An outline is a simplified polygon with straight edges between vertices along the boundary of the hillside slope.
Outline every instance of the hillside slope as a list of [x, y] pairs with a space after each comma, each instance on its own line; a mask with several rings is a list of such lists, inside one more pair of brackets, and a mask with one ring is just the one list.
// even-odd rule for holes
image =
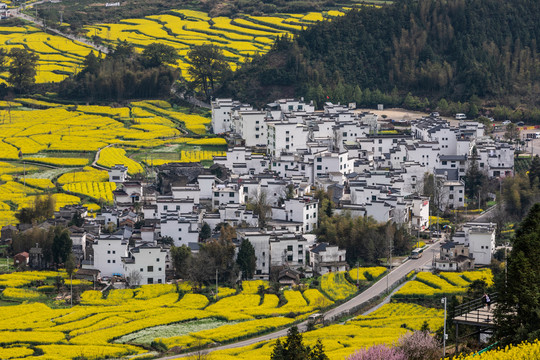
[[303, 32], [292, 41], [283, 40], [274, 45], [274, 50], [264, 56], [255, 58], [238, 71], [235, 77], [224, 90], [224, 94], [255, 103], [272, 99], [276, 94], [304, 96], [320, 101], [331, 93], [335, 101], [352, 101], [354, 86], [372, 91], [376, 89], [389, 93], [395, 88], [402, 94], [409, 92], [419, 96], [435, 99], [443, 97], [457, 101], [469, 100], [473, 95], [483, 98], [505, 98], [514, 104], [538, 102], [540, 91], [540, 59], [537, 46], [540, 36], [540, 2], [533, 0], [516, 0], [511, 2], [503, 0], [403, 0], [381, 8], [363, 8], [331, 22], [322, 22]]

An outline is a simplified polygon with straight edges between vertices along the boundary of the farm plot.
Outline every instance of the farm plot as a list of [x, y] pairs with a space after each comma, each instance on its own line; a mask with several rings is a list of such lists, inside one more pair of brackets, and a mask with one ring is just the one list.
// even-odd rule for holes
[[473, 271], [458, 273], [442, 273], [438, 276], [427, 272], [421, 272], [417, 274], [416, 280], [410, 281], [403, 286], [395, 295], [396, 298], [403, 298], [414, 297], [418, 298], [465, 293], [468, 285], [475, 280], [484, 280], [490, 287], [493, 283], [493, 276], [490, 270], [489, 270]]
[[277, 37], [286, 34], [293, 35], [301, 30], [318, 21], [328, 20], [345, 14], [339, 11], [332, 11], [320, 13], [312, 12], [304, 15], [288, 14], [277, 14], [271, 17], [267, 16], [243, 16], [233, 19], [225, 17], [210, 18], [206, 13], [189, 10], [172, 10], [168, 14], [148, 16], [142, 19], [125, 19], [116, 24], [102, 24], [85, 27], [88, 37], [96, 35], [110, 43], [114, 43], [119, 40], [128, 42], [140, 49], [154, 42], [158, 42], [174, 47], [180, 56], [178, 67], [183, 70], [187, 69], [189, 62], [187, 54], [192, 46], [211, 43], [221, 48], [230, 63], [233, 70], [250, 56], [265, 53], [269, 50]]
[[[31, 25], [26, 25], [17, 27], [0, 27], [0, 45], [8, 51], [12, 48], [24, 48], [30, 51], [34, 51], [39, 57], [37, 69], [36, 83], [57, 82], [61, 81], [68, 76], [77, 72], [82, 68], [84, 59], [90, 52], [98, 53], [87, 45], [64, 38], [60, 36], [45, 33]], [[7, 79], [7, 73], [1, 73], [0, 78], [4, 80]]]
[[[331, 360], [342, 360], [359, 348], [383, 343], [391, 344], [408, 331], [420, 329], [426, 320], [431, 330], [436, 330], [442, 325], [443, 315], [441, 310], [411, 304], [391, 303], [385, 305], [378, 310], [367, 316], [359, 316], [343, 325], [334, 325], [303, 333], [304, 342], [308, 345], [313, 346], [319, 338], [322, 342], [326, 353]], [[272, 352], [275, 341], [268, 341], [245, 347], [214, 352], [213, 354], [221, 359], [227, 360], [238, 359], [267, 359]]]
[[345, 276], [345, 272], [339, 272], [335, 273], [327, 273], [321, 277], [321, 288], [324, 293], [333, 300], [343, 300], [351, 296], [357, 292], [356, 286], [352, 284], [347, 280]]
[[[81, 304], [70, 308], [53, 309], [42, 303], [24, 304], [11, 306], [9, 311], [0, 312], [0, 340], [2, 344], [18, 347], [20, 352], [31, 350], [28, 346], [38, 347], [52, 357], [59, 353], [63, 359], [80, 358], [82, 349], [88, 347], [85, 357], [94, 358], [97, 351], [116, 356], [145, 353], [144, 347], [124, 344], [147, 344], [153, 341], [161, 341], [169, 347], [180, 346], [187, 348], [213, 342], [225, 342], [254, 335], [293, 323], [295, 317], [282, 317], [281, 313], [288, 313], [294, 308], [299, 315], [314, 311], [332, 302], [314, 288], [305, 298], [300, 291], [287, 290], [284, 294], [287, 303], [279, 307], [277, 295], [267, 294], [263, 296], [252, 293], [242, 293], [224, 298], [208, 307], [209, 300], [203, 295], [188, 293], [182, 295], [176, 292], [176, 285], [156, 284], [133, 289], [111, 290], [105, 298], [100, 291], [88, 290], [81, 294]], [[55, 272], [47, 273], [27, 272], [0, 276], [0, 283], [9, 289], [2, 297], [7, 300], [22, 301], [24, 296], [38, 300], [44, 296], [31, 288], [35, 281], [59, 274]], [[260, 283], [254, 282], [245, 286], [248, 291]], [[189, 284], [182, 284], [181, 289], [190, 289]]]
[[[215, 156], [223, 156], [226, 140], [208, 135], [205, 131], [211, 120], [204, 116], [186, 113], [163, 100], [151, 100], [135, 102], [125, 107], [115, 107], [91, 105], [66, 105], [40, 100], [20, 98], [11, 103], [11, 109], [0, 106], [0, 118], [5, 120], [0, 123], [0, 161], [0, 179], [0, 225], [16, 224], [15, 211], [31, 204], [35, 196], [47, 193], [63, 192], [55, 195], [57, 206], [81, 203], [80, 195], [86, 201], [112, 203], [115, 184], [109, 183], [108, 172], [87, 166], [97, 151], [101, 150], [97, 164], [106, 168], [119, 164], [127, 165], [130, 175], [144, 172], [142, 162], [148, 149], [170, 147], [173, 151], [165, 157], [151, 155], [150, 160], [146, 159], [146, 165], [155, 166], [171, 162], [185, 162], [212, 161]], [[96, 209], [92, 202], [87, 205]]]

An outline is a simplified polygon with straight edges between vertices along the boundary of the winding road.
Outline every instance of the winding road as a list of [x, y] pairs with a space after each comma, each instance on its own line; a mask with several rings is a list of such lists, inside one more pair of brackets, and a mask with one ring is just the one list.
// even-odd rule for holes
[[[363, 292], [346, 302], [324, 313], [324, 320], [334, 320], [344, 315], [352, 314], [357, 309], [372, 299], [383, 294], [390, 289], [410, 272], [414, 270], [420, 270], [427, 265], [431, 266], [432, 261], [439, 253], [440, 244], [438, 240], [423, 252], [423, 257], [416, 259], [410, 259], [392, 270], [389, 274], [382, 278]], [[224, 345], [205, 350], [205, 353], [215, 351], [241, 347], [252, 345], [259, 342], [270, 340], [286, 336], [288, 328], [239, 342]], [[159, 358], [162, 359], [175, 359], [199, 355], [200, 351]], [[306, 331], [307, 327], [307, 320], [297, 325], [300, 332]]]

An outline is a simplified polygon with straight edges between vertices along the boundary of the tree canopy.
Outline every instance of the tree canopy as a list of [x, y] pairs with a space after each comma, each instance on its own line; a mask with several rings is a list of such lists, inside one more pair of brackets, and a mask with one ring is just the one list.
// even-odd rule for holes
[[35, 82], [35, 77], [37, 73], [36, 65], [39, 59], [38, 55], [25, 49], [19, 48], [12, 48], [9, 54], [11, 60], [8, 72], [9, 72], [8, 83], [12, 85], [17, 92], [25, 92], [31, 89]]
[[231, 69], [221, 49], [213, 44], [203, 44], [205, 45], [195, 46], [189, 51], [188, 55], [191, 65], [188, 69], [188, 73], [192, 79], [191, 81], [194, 87], [200, 87], [207, 100], [214, 94], [217, 88], [225, 78], [231, 75]]
[[319, 339], [313, 349], [303, 344], [303, 339], [296, 326], [292, 326], [288, 331], [287, 339], [282, 343], [280, 339], [277, 340], [274, 346], [270, 359], [273, 360], [328, 360], [327, 356], [324, 352], [324, 348]]
[[505, 343], [518, 343], [525, 340], [532, 341], [540, 337], [540, 204], [536, 203], [516, 230], [511, 253], [507, 261], [507, 276], [503, 272], [497, 279], [498, 301], [495, 313], [497, 326], [496, 331], [497, 337]]
[[406, 98], [404, 102], [408, 107], [414, 108], [425, 102], [425, 98], [433, 100], [434, 105], [443, 97], [457, 102], [470, 101], [470, 115], [479, 112], [475, 98], [495, 98], [509, 105], [523, 103], [538, 104], [540, 90], [537, 86], [540, 74], [537, 70], [540, 60], [538, 49], [540, 34], [537, 22], [540, 17], [540, 4], [534, 0], [478, 0], [472, 1], [450, 0], [399, 0], [381, 7], [364, 7], [328, 22], [321, 22], [300, 33], [292, 39], [282, 40], [267, 54], [257, 57], [240, 68], [228, 89], [228, 95], [255, 104], [273, 100], [278, 92], [282, 97], [304, 96], [309, 100], [323, 101], [344, 102], [361, 101], [362, 105], [392, 104], [395, 98], [394, 90]]
[[255, 250], [251, 242], [247, 239], [243, 239], [241, 243], [237, 257], [237, 263], [239, 267], [242, 272], [242, 277], [245, 279], [252, 279], [255, 272], [256, 266], [256, 259]]

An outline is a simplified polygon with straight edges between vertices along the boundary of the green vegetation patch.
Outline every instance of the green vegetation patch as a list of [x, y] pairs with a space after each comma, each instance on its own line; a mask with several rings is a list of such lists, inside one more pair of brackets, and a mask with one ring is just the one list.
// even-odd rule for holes
[[227, 321], [210, 318], [185, 322], [169, 325], [158, 326], [145, 329], [122, 337], [116, 340], [117, 343], [132, 343], [144, 345], [150, 345], [155, 338], [165, 338], [175, 336], [182, 336], [191, 333], [209, 329], [213, 329], [223, 325], [230, 325], [236, 323], [236, 322]]

